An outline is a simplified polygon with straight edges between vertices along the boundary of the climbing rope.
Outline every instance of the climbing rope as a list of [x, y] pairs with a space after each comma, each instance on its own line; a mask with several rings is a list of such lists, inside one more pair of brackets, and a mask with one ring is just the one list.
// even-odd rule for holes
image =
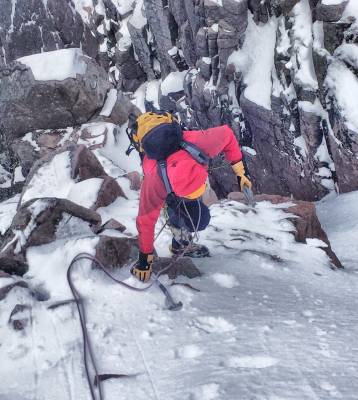
[[[75, 264], [82, 260], [89, 260], [93, 262], [112, 280], [118, 284], [130, 290], [141, 292], [149, 290], [153, 285], [158, 283], [160, 285], [159, 277], [169, 270], [177, 261], [185, 256], [185, 254], [191, 250], [193, 245], [193, 238], [190, 238], [189, 245], [184, 248], [178, 255], [174, 256], [169, 264], [161, 269], [155, 274], [153, 274], [154, 278], [151, 283], [144, 287], [140, 288], [131, 285], [123, 281], [118, 279], [109, 272], [100, 260], [88, 253], [84, 252], [80, 253], [74, 257], [69, 266], [67, 272], [67, 280], [77, 307], [80, 320], [83, 342], [84, 363], [87, 380], [91, 395], [92, 400], [97, 400], [96, 391], [94, 386], [97, 384], [98, 388], [99, 400], [104, 400], [101, 382], [102, 382], [101, 375], [98, 374], [98, 370], [95, 359], [86, 324], [86, 315], [83, 301], [74, 284], [72, 278], [72, 271]], [[199, 215], [198, 223], [196, 227], [186, 207], [184, 201], [183, 204], [194, 229], [197, 238], [197, 231], [200, 223], [201, 215]], [[94, 371], [95, 377], [94, 383], [91, 381], [89, 360]], [[168, 224], [168, 219], [155, 238], [155, 240], [158, 238]], [[121, 377], [125, 375], [110, 374], [107, 376], [116, 377]], [[199, 203], [199, 210], [201, 214], [201, 206]], [[131, 267], [136, 263], [134, 262], [128, 267]]]

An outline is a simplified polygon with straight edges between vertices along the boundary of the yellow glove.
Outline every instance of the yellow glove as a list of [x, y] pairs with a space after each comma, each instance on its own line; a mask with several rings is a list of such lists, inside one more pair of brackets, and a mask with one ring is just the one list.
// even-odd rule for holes
[[137, 279], [145, 283], [149, 281], [152, 273], [152, 265], [154, 257], [153, 254], [147, 254], [140, 252], [139, 255], [138, 259], [135, 265], [132, 267], [131, 272]]
[[240, 185], [240, 189], [242, 192], [245, 186], [249, 188], [251, 191], [252, 185], [251, 181], [245, 170], [244, 166], [243, 161], [241, 161], [237, 163], [232, 165], [232, 168], [236, 175], [238, 179], [239, 187]]

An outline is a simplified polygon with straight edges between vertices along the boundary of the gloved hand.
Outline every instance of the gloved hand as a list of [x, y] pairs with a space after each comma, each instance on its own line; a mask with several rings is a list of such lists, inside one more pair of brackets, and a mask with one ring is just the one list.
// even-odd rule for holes
[[249, 188], [251, 191], [252, 185], [252, 184], [249, 176], [245, 169], [243, 161], [241, 161], [237, 163], [232, 165], [232, 169], [233, 169], [238, 179], [239, 187], [240, 185], [240, 189], [242, 192], [245, 186]]
[[131, 272], [136, 278], [145, 283], [148, 282], [151, 276], [152, 272], [153, 254], [147, 254], [140, 252], [139, 251], [139, 256], [137, 261], [135, 265], [132, 267]]

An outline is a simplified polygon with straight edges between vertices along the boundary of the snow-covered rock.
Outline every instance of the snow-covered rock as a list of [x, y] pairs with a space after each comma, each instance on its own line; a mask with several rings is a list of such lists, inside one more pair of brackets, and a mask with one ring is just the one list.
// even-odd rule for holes
[[107, 92], [111, 87], [107, 74], [94, 60], [83, 54], [81, 49], [66, 49], [45, 53], [37, 54], [21, 58], [17, 62], [5, 67], [0, 67], [0, 115], [4, 131], [8, 137], [14, 138], [36, 129], [53, 129], [64, 128], [85, 123], [101, 110], [105, 100]]

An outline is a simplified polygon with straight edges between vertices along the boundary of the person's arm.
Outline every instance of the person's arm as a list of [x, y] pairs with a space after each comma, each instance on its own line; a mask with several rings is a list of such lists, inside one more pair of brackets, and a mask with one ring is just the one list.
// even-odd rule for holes
[[243, 161], [243, 156], [238, 142], [232, 129], [227, 124], [222, 126], [216, 127], [201, 131], [187, 131], [185, 134], [185, 139], [195, 144], [211, 157], [214, 157], [223, 152], [226, 158], [230, 163], [238, 179], [239, 184], [242, 191], [245, 185], [251, 189], [252, 185], [248, 173], [245, 168]]
[[154, 249], [154, 235], [155, 225], [159, 217], [160, 211], [166, 199], [166, 192], [163, 184], [158, 175], [149, 175], [144, 177], [141, 187], [140, 195], [139, 212], [136, 221], [138, 235], [139, 251], [145, 254], [152, 254]]

